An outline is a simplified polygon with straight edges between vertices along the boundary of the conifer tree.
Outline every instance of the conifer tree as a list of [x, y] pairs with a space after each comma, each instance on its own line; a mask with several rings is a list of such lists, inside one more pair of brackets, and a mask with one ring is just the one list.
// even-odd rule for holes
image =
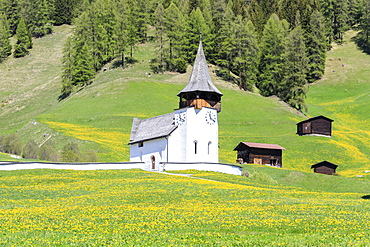
[[61, 100], [67, 97], [72, 93], [73, 87], [73, 74], [74, 58], [73, 49], [72, 38], [68, 38], [64, 46], [63, 53], [63, 57], [62, 62], [63, 66], [62, 79], [62, 85], [61, 94], [59, 98]]
[[362, 14], [359, 27], [361, 31], [359, 35], [359, 39], [358, 39], [357, 43], [365, 52], [369, 53], [370, 51], [370, 0], [365, 0], [362, 7]]
[[228, 80], [232, 79], [231, 78], [231, 70], [233, 58], [233, 48], [234, 50], [233, 43], [232, 33], [233, 19], [234, 15], [232, 11], [232, 2], [230, 1], [225, 7], [225, 12], [219, 17], [222, 18], [218, 21], [218, 25], [220, 25], [220, 28], [216, 34], [215, 32], [215, 39], [216, 47], [215, 45], [216, 59], [216, 64], [221, 67], [221, 69], [218, 74]]
[[0, 13], [4, 13], [6, 15], [7, 21], [9, 26], [10, 34], [13, 35], [16, 33], [17, 25], [18, 27], [19, 17], [19, 5], [18, 0], [0, 0]]
[[19, 21], [19, 23], [16, 31], [16, 35], [17, 41], [14, 48], [14, 57], [19, 58], [17, 57], [22, 57], [28, 54], [28, 49], [32, 48], [32, 41], [30, 33], [27, 28], [26, 24], [23, 18]]
[[75, 46], [75, 52], [73, 62], [72, 71], [73, 85], [81, 87], [88, 85], [91, 83], [91, 79], [94, 77], [95, 73], [93, 61], [93, 57], [91, 53], [91, 49], [87, 43], [78, 43], [76, 48]]
[[[185, 22], [182, 14], [175, 4], [171, 3], [169, 7], [165, 11], [165, 22], [167, 33], [168, 40], [169, 44], [169, 50], [167, 58], [168, 69], [172, 71], [177, 69], [178, 66], [175, 64], [178, 62], [183, 64], [183, 60], [182, 49], [182, 44], [181, 42], [183, 37], [184, 25]], [[175, 60], [180, 59], [179, 62]]]
[[254, 27], [253, 23], [249, 20], [246, 24], [244, 19], [239, 15], [236, 19], [233, 26], [234, 30], [233, 35], [233, 45], [234, 49], [233, 66], [232, 71], [239, 76], [238, 84], [241, 89], [252, 91], [253, 87], [257, 81], [258, 66], [259, 48], [257, 42], [257, 34]]
[[6, 58], [11, 54], [11, 47], [9, 38], [10, 36], [9, 32], [9, 28], [6, 17], [4, 14], [0, 14], [0, 62], [4, 60]]
[[282, 82], [284, 78], [284, 62], [283, 55], [285, 52], [285, 47], [284, 42], [288, 27], [289, 24], [285, 21], [280, 21], [279, 17], [275, 14], [272, 14], [265, 26], [261, 42], [261, 57], [259, 65], [259, 74], [257, 86], [259, 89], [261, 94], [264, 96], [278, 95]]
[[157, 7], [154, 14], [155, 39], [157, 47], [156, 58], [154, 62], [157, 64], [152, 64], [157, 72], [163, 72], [166, 68], [166, 53], [167, 39], [166, 28], [165, 11], [163, 6], [160, 2]]
[[265, 14], [264, 14], [262, 9], [258, 2], [258, 0], [252, 0], [248, 8], [248, 12], [250, 19], [254, 25], [260, 37], [262, 35], [265, 23]]
[[278, 96], [293, 107], [299, 110], [306, 110], [306, 106], [304, 102], [306, 96], [307, 86], [306, 88], [307, 81], [306, 77], [308, 60], [307, 60], [305, 43], [304, 36], [304, 32], [300, 24], [300, 17], [297, 13], [295, 28], [290, 32], [285, 40], [285, 51], [283, 55], [285, 68], [283, 81], [279, 88]]
[[127, 47], [126, 30], [126, 26], [127, 22], [126, 18], [124, 14], [126, 11], [126, 6], [124, 2], [125, 1], [118, 1], [116, 7], [114, 11], [115, 25], [114, 30], [115, 50], [115, 54], [116, 52], [119, 57], [120, 55], [121, 65], [123, 69], [125, 66], [125, 52]]
[[343, 42], [343, 38], [344, 32], [348, 30], [348, 24], [347, 26], [348, 20], [348, 0], [336, 0], [338, 1], [334, 1], [334, 15], [333, 30], [333, 34], [334, 38], [338, 43], [342, 43]]
[[329, 48], [334, 38], [333, 37], [333, 33], [334, 13], [334, 0], [320, 0], [321, 7], [321, 11], [324, 17], [324, 21], [326, 29], [327, 45]]
[[191, 12], [188, 19], [186, 30], [186, 34], [183, 39], [186, 41], [184, 45], [186, 53], [184, 59], [186, 59], [188, 63], [192, 63], [195, 58], [197, 49], [199, 44], [200, 36], [201, 35], [204, 51], [206, 55], [209, 50], [210, 46], [209, 42], [210, 40], [210, 33], [211, 31], [204, 18], [201, 9], [197, 8]]
[[306, 36], [307, 51], [308, 61], [308, 71], [307, 76], [308, 82], [313, 82], [319, 79], [324, 74], [325, 66], [326, 53], [327, 43], [325, 35], [324, 19], [320, 11], [316, 11], [312, 13], [310, 23], [310, 27], [309, 31]]

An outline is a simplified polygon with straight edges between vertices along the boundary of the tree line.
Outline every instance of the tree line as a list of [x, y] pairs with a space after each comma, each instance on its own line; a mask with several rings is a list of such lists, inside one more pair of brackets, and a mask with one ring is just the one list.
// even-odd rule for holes
[[[67, 97], [75, 88], [89, 85], [96, 73], [108, 62], [117, 59], [122, 67], [132, 59], [135, 46], [140, 43], [155, 42], [157, 48], [156, 57], [152, 60], [151, 67], [155, 72], [172, 71], [185, 72], [187, 65], [193, 62], [201, 34], [204, 50], [208, 61], [219, 67], [218, 74], [226, 79], [237, 83], [241, 89], [248, 90], [256, 89], [264, 96], [276, 95], [293, 107], [303, 111], [306, 107], [304, 101], [307, 91], [307, 84], [319, 79], [324, 74], [325, 54], [333, 41], [339, 43], [343, 42], [343, 33], [350, 28], [361, 28], [361, 44], [370, 46], [368, 41], [370, 24], [370, 0], [178, 0], [19, 0], [0, 0], [0, 60], [10, 56], [9, 37], [15, 35], [17, 42], [13, 50], [14, 56], [20, 56], [27, 53], [32, 46], [31, 37], [40, 37], [51, 32], [51, 25], [74, 24], [74, 33], [65, 44], [63, 60], [62, 89], [61, 99]], [[148, 36], [149, 31], [155, 35]]]
[[40, 146], [35, 140], [31, 139], [24, 143], [18, 135], [14, 133], [15, 134], [0, 135], [0, 152], [2, 152], [16, 155], [26, 159], [32, 159], [45, 160], [57, 162], [97, 162], [98, 158], [95, 151], [91, 150], [81, 151], [79, 146], [77, 142], [72, 141], [68, 141], [62, 148], [61, 152], [57, 152], [56, 145], [53, 141], [49, 141]]

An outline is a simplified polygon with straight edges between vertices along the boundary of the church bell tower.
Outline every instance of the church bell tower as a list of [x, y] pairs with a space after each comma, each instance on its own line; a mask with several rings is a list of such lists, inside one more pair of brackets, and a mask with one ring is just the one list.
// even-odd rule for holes
[[179, 101], [179, 109], [175, 110], [174, 123], [177, 128], [176, 135], [174, 132], [173, 136], [176, 143], [176, 147], [170, 155], [175, 155], [170, 159], [187, 162], [197, 162], [218, 163], [218, 114], [221, 110], [221, 98], [223, 94], [213, 85], [211, 79], [203, 49], [202, 42], [200, 41], [198, 50], [190, 78], [188, 84], [178, 93]]

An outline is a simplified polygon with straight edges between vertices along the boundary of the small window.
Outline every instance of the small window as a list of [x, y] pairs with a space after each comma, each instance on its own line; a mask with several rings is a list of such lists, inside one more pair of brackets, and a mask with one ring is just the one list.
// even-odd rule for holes
[[194, 142], [195, 154], [197, 154], [197, 143], [199, 142], [195, 141]]
[[210, 150], [211, 144], [213, 142], [209, 141], [208, 144], [208, 156], [210, 154]]
[[138, 147], [143, 147], [143, 142], [139, 142], [138, 145]]

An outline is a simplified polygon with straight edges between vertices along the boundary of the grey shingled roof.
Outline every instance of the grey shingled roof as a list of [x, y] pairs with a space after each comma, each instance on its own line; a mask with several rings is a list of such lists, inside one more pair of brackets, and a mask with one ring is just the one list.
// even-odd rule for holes
[[208, 67], [205, 56], [203, 50], [202, 41], [201, 43], [200, 41], [198, 50], [192, 71], [189, 81], [187, 85], [177, 96], [178, 96], [182, 93], [192, 92], [199, 91], [210, 92], [214, 92], [218, 94], [223, 95], [214, 85], [211, 80], [210, 73], [209, 75]]
[[175, 113], [170, 113], [162, 115], [142, 120], [138, 118], [134, 118], [133, 121], [129, 144], [133, 144], [139, 142], [160, 138], [161, 138], [169, 135], [178, 127], [174, 125], [174, 119]]

